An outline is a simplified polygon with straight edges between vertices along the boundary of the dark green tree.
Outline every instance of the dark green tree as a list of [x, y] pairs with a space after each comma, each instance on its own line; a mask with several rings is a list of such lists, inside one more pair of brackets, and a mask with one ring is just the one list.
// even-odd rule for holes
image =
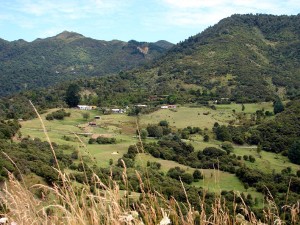
[[75, 107], [79, 104], [80, 100], [80, 96], [79, 91], [80, 93], [80, 87], [76, 84], [70, 84], [66, 92], [66, 95], [65, 100], [68, 106], [71, 107]]
[[200, 170], [196, 169], [193, 173], [193, 177], [195, 181], [196, 180], [203, 179], [203, 175]]
[[232, 141], [231, 133], [229, 132], [228, 128], [224, 125], [220, 126], [216, 127], [218, 128], [214, 128], [214, 131], [216, 135], [217, 140], [224, 141], [230, 141], [228, 142]]
[[148, 135], [151, 137], [161, 138], [163, 135], [163, 128], [160, 126], [155, 125], [151, 124], [149, 124], [146, 129], [147, 129]]
[[290, 160], [292, 162], [300, 165], [300, 140], [297, 140], [297, 141], [293, 143], [291, 147], [289, 148], [288, 153], [288, 157]]
[[280, 113], [280, 112], [284, 111], [284, 106], [281, 100], [279, 99], [281, 98], [277, 98], [274, 102], [273, 107], [274, 107], [273, 111], [274, 109], [274, 114]]
[[167, 103], [170, 104], [176, 104], [177, 102], [177, 96], [175, 95], [169, 95], [167, 98]]
[[209, 136], [206, 134], [205, 133], [203, 140], [205, 142], [209, 142]]

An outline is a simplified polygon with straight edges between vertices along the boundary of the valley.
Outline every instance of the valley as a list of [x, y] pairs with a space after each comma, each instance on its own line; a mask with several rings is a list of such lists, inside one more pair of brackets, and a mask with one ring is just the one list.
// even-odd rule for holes
[[[100, 110], [93, 110], [65, 109], [71, 115], [63, 120], [46, 120], [46, 115], [56, 109], [49, 110], [48, 112], [41, 115], [51, 141], [61, 145], [71, 145], [78, 150], [82, 158], [90, 165], [96, 165], [103, 168], [110, 168], [118, 165], [118, 159], [123, 157], [127, 152], [129, 146], [140, 142], [136, 132], [138, 126], [140, 130], [145, 129], [150, 124], [156, 124], [162, 121], [168, 121], [174, 133], [178, 129], [183, 129], [189, 126], [198, 127], [202, 130], [206, 130], [208, 135], [212, 137], [209, 142], [203, 142], [203, 135], [196, 134], [183, 141], [192, 145], [197, 153], [207, 147], [213, 147], [220, 148], [222, 142], [215, 140], [213, 137], [212, 129], [215, 123], [224, 125], [228, 125], [230, 121], [237, 120], [237, 113], [242, 112], [242, 105], [233, 103], [225, 105], [217, 105], [216, 110], [206, 107], [197, 107], [179, 106], [175, 109], [160, 109], [152, 113], [143, 115], [136, 117], [124, 114], [114, 113], [104, 116]], [[233, 191], [246, 194], [250, 194], [257, 199], [257, 206], [263, 205], [263, 195], [252, 188], [245, 189], [244, 185], [235, 174], [218, 170], [218, 164], [216, 164], [214, 169], [200, 169], [204, 177], [201, 181], [191, 182], [190, 186], [200, 187], [209, 192]], [[254, 163], [245, 160], [241, 160], [247, 167], [260, 170], [270, 174], [275, 172], [278, 173], [290, 166], [292, 173], [298, 171], [300, 166], [290, 163], [288, 158], [281, 155], [263, 151], [257, 153], [257, 146], [241, 145], [234, 145], [232, 152], [237, 156], [252, 155], [256, 159]], [[170, 160], [166, 160], [154, 157], [143, 150], [137, 154], [134, 167], [138, 170], [145, 170], [147, 163], [159, 163], [161, 166], [159, 170], [166, 175], [170, 168], [179, 167], [191, 174], [194, 172], [195, 168]], [[47, 140], [41, 126], [39, 119], [34, 119], [21, 122], [21, 132], [23, 138], [38, 138], [42, 140]], [[245, 104], [244, 114], [246, 118], [250, 118], [255, 111], [263, 109], [272, 109], [272, 103]], [[117, 139], [115, 144], [88, 144], [91, 137], [96, 138], [99, 136]], [[157, 142], [158, 139], [149, 138], [143, 140], [144, 143], [148, 143]], [[83, 113], [88, 113], [89, 117], [88, 119], [83, 118]], [[232, 110], [236, 110], [234, 114]]]
[[221, 20], [216, 24], [174, 45], [167, 41], [147, 42], [110, 40], [102, 41], [86, 37], [78, 33], [65, 31], [54, 36], [29, 42], [22, 40], [12, 41], [0, 40], [0, 219], [5, 216], [12, 218], [21, 224], [161, 224], [299, 224], [300, 174], [300, 65], [299, 55], [300, 37], [300, 15], [236, 14]]

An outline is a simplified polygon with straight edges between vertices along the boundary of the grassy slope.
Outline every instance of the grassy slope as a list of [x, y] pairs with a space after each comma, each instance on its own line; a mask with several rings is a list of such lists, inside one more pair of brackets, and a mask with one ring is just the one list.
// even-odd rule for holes
[[[157, 123], [162, 120], [167, 120], [171, 126], [175, 126], [178, 128], [184, 128], [188, 126], [204, 128], [208, 128], [208, 129], [212, 128], [214, 123], [217, 122], [221, 124], [226, 124], [229, 120], [234, 119], [232, 112], [225, 110], [221, 110], [216, 111], [205, 107], [198, 108], [178, 107], [175, 111], [167, 109], [157, 111], [148, 115], [143, 115], [141, 118], [141, 123], [145, 125], [152, 123]], [[203, 113], [209, 113], [208, 115], [204, 115]]]
[[[99, 127], [91, 127], [86, 124], [89, 122], [82, 118], [82, 111], [71, 109], [66, 110], [71, 113], [71, 117], [67, 117], [62, 121], [54, 120], [48, 122], [45, 118], [46, 114], [41, 115], [51, 141], [60, 144], [67, 144], [72, 145], [81, 150], [82, 155], [88, 154], [96, 160], [100, 166], [107, 166], [109, 161], [111, 158], [115, 161], [123, 154], [127, 151], [128, 146], [131, 144], [136, 143], [136, 139], [132, 137], [135, 131], [134, 127], [135, 125], [134, 118], [123, 115], [112, 115], [102, 116], [100, 120], [96, 121]], [[38, 137], [43, 140], [47, 140], [42, 130], [40, 122], [38, 119], [21, 122], [22, 127], [21, 130], [23, 136]], [[89, 137], [79, 135], [80, 139], [79, 141], [72, 132], [79, 133], [91, 133], [108, 135], [117, 139], [117, 144], [109, 145], [96, 145], [98, 144], [89, 145], [88, 142]], [[93, 120], [94, 116], [100, 113], [96, 111], [89, 111], [90, 115], [90, 120]], [[63, 139], [63, 135], [70, 137], [72, 141], [67, 141]], [[119, 155], [113, 155], [112, 152], [119, 152]], [[85, 127], [84, 129], [80, 129], [79, 127]]]
[[266, 112], [267, 111], [273, 112], [273, 107], [271, 102], [260, 102], [262, 103], [252, 104], [244, 104], [245, 108], [243, 112], [242, 109], [242, 105], [240, 104], [233, 103], [226, 105], [216, 105], [217, 110], [230, 110], [230, 111], [234, 110], [237, 112], [254, 113], [258, 110], [262, 110], [263, 108]]
[[[96, 161], [98, 165], [105, 167], [109, 165], [109, 160], [113, 159], [114, 164], [125, 153], [127, 152], [128, 146], [137, 142], [135, 137], [136, 123], [135, 118], [120, 114], [102, 115], [101, 120], [97, 120], [98, 127], [89, 127], [86, 120], [82, 118], [82, 111], [73, 109], [67, 109], [71, 112], [71, 116], [62, 121], [49, 121], [45, 120], [45, 114], [42, 115], [50, 137], [51, 141], [61, 144], [73, 144], [84, 155], [89, 155]], [[177, 128], [183, 128], [189, 126], [198, 126], [203, 129], [206, 128], [211, 129], [215, 122], [226, 124], [227, 121], [233, 119], [232, 109], [241, 110], [241, 106], [236, 104], [229, 105], [218, 105], [216, 111], [205, 107], [197, 108], [179, 107], [176, 112], [168, 110], [159, 110], [148, 115], [141, 116], [140, 123], [142, 127], [152, 123], [157, 123], [162, 120], [166, 119], [173, 126]], [[236, 146], [234, 152], [237, 155], [253, 155], [256, 159], [256, 163], [245, 162], [247, 166], [254, 167], [269, 172], [275, 171], [278, 172], [290, 165], [294, 173], [300, 167], [293, 164], [285, 157], [262, 151], [259, 159], [258, 153], [253, 149]], [[224, 172], [216, 172], [213, 170], [204, 170], [205, 180], [193, 184], [196, 186], [200, 186], [210, 190], [218, 191], [219, 189], [229, 190], [233, 189], [242, 192], [246, 192], [241, 182], [237, 179], [235, 175]], [[117, 139], [117, 144], [109, 145], [88, 144], [89, 137], [80, 136], [81, 140], [84, 144], [86, 148], [74, 136], [71, 132], [88, 132], [108, 135]], [[23, 136], [38, 137], [45, 140], [45, 136], [42, 131], [40, 123], [38, 119], [27, 121], [23, 121], [21, 131]], [[142, 154], [137, 157], [137, 164], [145, 166], [147, 161], [156, 161], [162, 164], [162, 171], [167, 172], [171, 167], [180, 166], [192, 172], [193, 168], [188, 168], [175, 162], [154, 158], [149, 155]], [[208, 143], [202, 141], [204, 137], [197, 135], [190, 140], [196, 151], [200, 151], [209, 146], [213, 146], [217, 147], [221, 143], [213, 140]], [[250, 113], [263, 108], [266, 110], [271, 110], [271, 103], [262, 103], [258, 104], [245, 104], [245, 113]], [[100, 113], [96, 111], [89, 111], [90, 115], [90, 120], [93, 120], [94, 116]], [[62, 138], [65, 135], [71, 137], [73, 141], [67, 141]], [[260, 196], [249, 189], [250, 193], [254, 196]], [[203, 115], [204, 112], [211, 112], [207, 115]], [[78, 127], [86, 127], [83, 131]], [[118, 154], [111, 154], [114, 152], [118, 152]]]
[[[222, 190], [226, 190], [230, 191], [233, 190], [242, 193], [250, 194], [254, 197], [256, 197], [262, 200], [262, 194], [257, 192], [251, 188], [247, 190], [244, 187], [241, 181], [233, 174], [228, 173], [220, 171], [216, 168], [215, 170], [211, 169], [200, 169], [204, 175], [204, 179], [197, 182], [191, 183], [196, 187], [201, 187], [208, 191], [213, 192], [219, 192]], [[146, 153], [140, 153], [136, 158], [136, 165], [143, 167], [141, 168], [146, 167], [147, 161], [152, 162], [157, 162], [161, 164], [161, 171], [166, 174], [170, 168], [179, 167], [185, 170], [189, 173], [193, 173], [195, 169], [188, 166], [183, 165], [173, 161], [160, 159], [154, 157]]]

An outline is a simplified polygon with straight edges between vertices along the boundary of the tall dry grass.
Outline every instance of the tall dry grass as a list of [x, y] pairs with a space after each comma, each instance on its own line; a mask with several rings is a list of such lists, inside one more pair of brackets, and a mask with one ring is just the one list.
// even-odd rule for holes
[[[245, 203], [242, 204], [243, 216], [235, 212], [231, 213], [226, 206], [225, 202], [221, 197], [217, 197], [211, 207], [212, 213], [208, 214], [205, 208], [205, 196], [199, 197], [199, 203], [201, 210], [197, 212], [188, 202], [184, 211], [175, 198], [166, 199], [159, 193], [155, 192], [151, 193], [142, 191], [141, 202], [128, 204], [128, 195], [122, 196], [118, 185], [112, 179], [109, 186], [103, 184], [99, 178], [94, 173], [93, 181], [99, 188], [92, 192], [88, 185], [80, 187], [75, 186], [73, 181], [65, 174], [59, 172], [60, 179], [63, 179], [64, 185], [54, 185], [51, 187], [40, 184], [30, 188], [26, 187], [11, 174], [5, 185], [1, 191], [0, 198], [3, 205], [5, 205], [6, 211], [4, 216], [20, 225], [38, 225], [43, 224], [48, 225], [52, 224], [81, 225], [116, 224], [181, 224], [185, 225], [192, 224], [201, 224], [205, 225], [218, 224], [222, 225], [225, 224], [287, 224], [280, 217], [277, 207], [272, 200], [264, 212], [264, 221], [259, 221], [254, 214]], [[290, 224], [299, 224], [299, 204], [286, 207], [292, 218]], [[43, 190], [48, 195], [44, 198], [39, 198], [32, 192], [31, 188]], [[236, 209], [238, 204], [233, 203]]]
[[[60, 169], [57, 161], [57, 169], [60, 182], [51, 186], [37, 184], [32, 187], [27, 187], [23, 182], [18, 180], [11, 174], [0, 192], [0, 198], [2, 206], [6, 209], [2, 217], [5, 217], [19, 225], [56, 225], [60, 224], [69, 225], [88, 225], [109, 224], [114, 225], [120, 224], [137, 225], [141, 224], [154, 225], [180, 224], [184, 225], [195, 224], [207, 225], [262, 224], [286, 224], [280, 217], [279, 211], [274, 201], [270, 198], [268, 205], [263, 212], [264, 220], [261, 222], [243, 201], [241, 207], [244, 213], [240, 214], [237, 213], [237, 203], [233, 201], [233, 213], [226, 206], [225, 201], [221, 196], [217, 197], [210, 207], [212, 213], [208, 213], [205, 207], [205, 195], [199, 196], [199, 211], [195, 210], [188, 201], [189, 197], [182, 183], [182, 190], [186, 196], [187, 202], [183, 205], [173, 198], [167, 199], [161, 194], [145, 186], [151, 186], [149, 179], [141, 177], [138, 171], [135, 171], [140, 183], [141, 193], [140, 201], [134, 203], [130, 202], [127, 195], [121, 195], [119, 185], [111, 177], [108, 185], [105, 185], [97, 175], [93, 174], [92, 179], [93, 187], [96, 186], [96, 190], [87, 184], [80, 186], [76, 185], [72, 179]], [[285, 206], [286, 213], [290, 214], [291, 220], [290, 224], [299, 224], [299, 216], [300, 208], [298, 204], [291, 206]], [[123, 181], [126, 187], [128, 183], [126, 167], [124, 163], [123, 177]], [[43, 194], [38, 198], [34, 193], [37, 188]], [[56, 160], [55, 152], [51, 144], [50, 146]], [[46, 137], [48, 137], [46, 129], [44, 129]], [[43, 122], [38, 113], [39, 117], [44, 128]], [[47, 138], [50, 144], [50, 139]]]

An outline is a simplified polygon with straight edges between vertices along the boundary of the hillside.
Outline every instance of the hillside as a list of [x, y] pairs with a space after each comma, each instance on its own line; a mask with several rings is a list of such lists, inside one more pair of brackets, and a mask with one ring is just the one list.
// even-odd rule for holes
[[194, 89], [206, 90], [214, 95], [222, 97], [229, 97], [234, 100], [243, 101], [269, 100], [274, 94], [291, 97], [299, 94], [300, 80], [299, 72], [300, 66], [299, 50], [300, 48], [300, 15], [294, 16], [250, 15], [234, 15], [222, 20], [217, 24], [175, 46], [170, 53], [156, 63], [156, 69], [160, 71], [161, 76], [153, 76], [153, 83], [157, 85], [155, 92], [160, 93], [164, 93], [159, 88], [167, 84], [173, 83], [173, 87], [177, 86], [175, 90], [179, 92], [188, 85], [194, 85]]
[[[132, 70], [122, 71], [117, 75], [97, 78], [79, 79], [74, 82], [80, 86], [82, 93], [81, 103], [101, 106], [120, 105], [143, 103], [156, 105], [166, 103], [170, 104], [179, 103], [206, 104], [210, 101], [226, 102], [233, 101], [240, 103], [252, 102], [271, 101], [279, 97], [283, 99], [292, 99], [300, 97], [300, 60], [299, 56], [300, 40], [300, 16], [246, 15], [234, 15], [222, 20], [217, 24], [194, 36], [172, 47], [164, 56], [157, 58], [150, 64]], [[4, 100], [0, 108], [5, 114], [24, 110], [23, 103], [16, 103], [30, 98], [36, 105], [44, 108], [62, 105], [65, 91], [68, 86], [67, 82], [55, 87], [37, 91], [23, 93], [10, 99], [10, 101]], [[132, 57], [140, 56], [142, 51], [151, 51], [152, 45], [170, 47], [168, 43], [162, 41], [152, 44], [148, 44], [148, 48], [144, 47], [136, 48], [138, 42], [130, 41], [122, 48], [134, 53]], [[69, 41], [72, 45], [87, 39], [76, 36]], [[9, 80], [10, 86], [14, 82], [19, 82], [21, 78]], [[60, 35], [49, 39], [55, 39], [67, 38]], [[2, 45], [10, 45], [6, 41]], [[118, 41], [110, 42], [117, 45]], [[97, 58], [91, 58], [95, 62]], [[54, 76], [62, 76], [58, 74]]]
[[62, 81], [69, 80], [80, 77], [95, 76], [102, 76], [111, 73], [117, 73], [122, 70], [131, 69], [147, 63], [166, 52], [173, 44], [166, 41], [159, 41], [155, 43], [150, 43], [133, 41], [125, 42], [116, 40], [110, 41], [103, 41], [85, 37], [81, 34], [65, 31], [55, 36], [44, 39], [37, 39], [32, 42], [28, 42], [21, 40], [10, 42], [0, 39], [0, 77], [1, 81], [0, 88], [0, 96], [10, 94], [20, 90], [31, 89], [39, 87], [46, 87]]
[[[271, 217], [267, 217], [264, 212], [269, 212], [269, 207], [276, 205], [276, 221], [282, 220], [289, 224], [297, 224], [298, 218], [299, 206], [300, 174], [299, 165], [291, 163], [285, 155], [260, 150], [253, 142], [260, 134], [255, 131], [257, 122], [262, 126], [271, 121], [276, 121], [283, 117], [289, 117], [284, 121], [291, 120], [297, 116], [300, 108], [299, 101], [291, 101], [284, 111], [275, 116], [265, 116], [253, 120], [258, 111], [272, 108], [272, 102], [245, 104], [245, 109], [236, 104], [218, 105], [217, 110], [206, 107], [190, 107], [180, 106], [175, 109], [160, 109], [148, 114], [141, 114], [138, 120], [141, 133], [140, 140], [136, 135], [137, 118], [120, 113], [105, 114], [98, 110], [85, 111], [74, 108], [65, 110], [65, 118], [48, 116], [63, 110], [52, 109], [40, 114], [55, 151], [62, 172], [54, 173], [53, 167], [57, 167], [50, 150], [39, 119], [23, 121], [0, 122], [0, 146], [5, 154], [0, 161], [1, 168], [5, 168], [15, 174], [19, 174], [6, 155], [12, 158], [29, 184], [37, 183], [50, 185], [55, 182], [54, 188], [32, 189], [34, 196], [28, 191], [14, 191], [22, 194], [22, 199], [31, 196], [41, 204], [32, 203], [32, 210], [39, 209], [39, 206], [57, 205], [57, 210], [53, 210], [54, 215], [59, 215], [60, 209], [73, 211], [78, 216], [69, 205], [77, 206], [78, 198], [91, 200], [84, 195], [86, 190], [89, 197], [97, 199], [110, 198], [123, 200], [121, 191], [128, 194], [121, 209], [127, 205], [128, 211], [135, 210], [141, 215], [140, 209], [146, 206], [153, 207], [153, 200], [157, 209], [170, 209], [174, 200], [178, 201], [178, 209], [192, 209], [196, 211], [190, 215], [195, 215], [195, 221], [200, 221], [197, 215], [206, 213], [207, 218], [222, 215], [212, 208], [214, 203], [222, 206], [222, 211], [227, 213], [228, 224], [235, 224], [235, 215], [240, 212], [250, 224], [258, 224], [258, 219], [267, 224], [274, 224]], [[15, 210], [15, 202], [16, 194], [0, 195], [0, 199], [8, 204], [6, 210], [0, 211], [17, 220]], [[66, 198], [62, 202], [60, 190], [72, 195], [75, 199]], [[294, 130], [289, 124], [282, 121], [281, 130]], [[0, 174], [0, 182], [7, 179], [8, 173], [3, 169]], [[15, 185], [8, 186], [8, 193], [13, 193], [15, 187], [22, 187], [11, 180]], [[237, 137], [252, 145], [236, 145]], [[236, 125], [253, 123], [253, 126], [231, 126], [233, 120]], [[144, 224], [160, 224], [157, 222], [145, 222], [145, 217], [137, 217], [144, 221]], [[253, 212], [251, 218], [247, 217], [248, 213], [243, 211], [245, 208]], [[110, 207], [111, 200], [101, 201]], [[87, 200], [89, 213], [94, 204], [89, 205]], [[89, 221], [90, 216], [86, 216], [82, 221]], [[213, 134], [223, 130], [223, 135]], [[225, 142], [219, 138], [230, 137]], [[224, 135], [227, 128], [231, 135]], [[116, 189], [110, 193], [110, 189], [116, 185]], [[175, 223], [177, 217], [169, 217]], [[286, 210], [286, 205], [291, 206], [291, 210]], [[272, 202], [267, 202], [272, 194]], [[182, 222], [176, 224], [195, 224]], [[182, 216], [188, 216], [184, 210]], [[98, 206], [96, 212], [101, 213]], [[221, 222], [217, 224], [227, 224], [227, 222]], [[157, 197], [151, 199], [152, 194]], [[97, 218], [99, 214], [92, 214]], [[32, 219], [34, 215], [27, 216]], [[89, 224], [102, 224], [92, 222]], [[210, 137], [206, 141], [205, 136]], [[84, 117], [85, 112], [88, 116]]]

